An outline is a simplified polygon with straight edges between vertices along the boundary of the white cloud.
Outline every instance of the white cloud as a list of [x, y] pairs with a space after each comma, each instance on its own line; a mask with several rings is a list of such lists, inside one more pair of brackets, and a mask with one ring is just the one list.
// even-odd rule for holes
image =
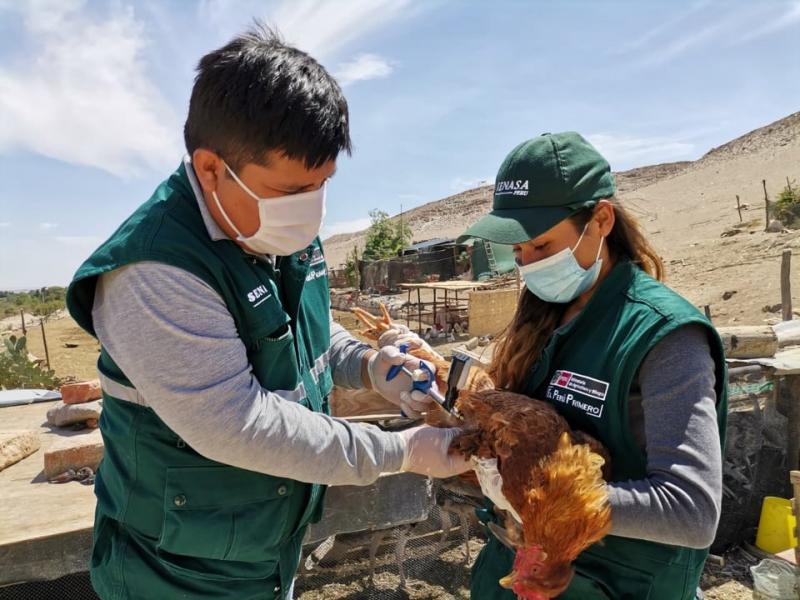
[[295, 44], [301, 49], [320, 59], [328, 57], [352, 42], [398, 19], [407, 17], [411, 11], [410, 0], [349, 0], [345, 2], [332, 2], [325, 0], [283, 0], [270, 15], [279, 28], [288, 43]]
[[283, 0], [266, 7], [264, 0], [203, 0], [198, 6], [198, 15], [203, 21], [216, 24], [223, 31], [238, 32], [248, 27], [253, 16], [277, 27], [286, 42], [299, 48], [321, 61], [329, 60], [354, 42], [388, 25], [411, 17], [437, 4], [431, 0], [413, 3], [409, 0], [352, 0], [342, 1], [320, 0]]
[[368, 217], [346, 221], [341, 221], [323, 225], [319, 236], [324, 240], [334, 235], [345, 233], [357, 232], [368, 228], [371, 224], [371, 219]]
[[623, 41], [622, 45], [615, 49], [612, 53], [615, 54], [627, 53], [649, 45], [653, 40], [678, 24], [705, 8], [709, 4], [709, 0], [704, 0], [691, 6], [683, 12], [677, 12], [670, 18], [664, 21], [630, 41]]
[[0, 12], [16, 12], [23, 25], [23, 47], [29, 45], [33, 51], [22, 50], [0, 67], [0, 153], [21, 149], [73, 164], [95, 167], [123, 177], [135, 176], [145, 169], [162, 167], [175, 161], [181, 152], [179, 123], [166, 101], [148, 78], [142, 54], [147, 42], [146, 35], [132, 8], [113, 3], [106, 14], [80, 0], [42, 0], [31, 2], [0, 4]]
[[352, 60], [347, 62], [341, 63], [337, 68], [334, 75], [342, 86], [346, 86], [354, 82], [385, 78], [389, 76], [393, 71], [393, 66], [384, 59], [378, 55], [365, 53], [359, 55]]
[[694, 158], [696, 153], [696, 145], [685, 135], [665, 136], [637, 137], [623, 134], [605, 133], [597, 133], [586, 136], [589, 141], [602, 153], [611, 164], [614, 170], [646, 164], [668, 162], [674, 160], [686, 160]]
[[736, 37], [731, 41], [735, 46], [744, 43], [772, 34], [795, 25], [800, 25], [800, 2], [794, 2], [789, 8], [773, 19], [761, 26], [745, 34]]
[[38, 225], [40, 229], [46, 231], [54, 229], [60, 226], [59, 225], [58, 223], [46, 222], [42, 222]]
[[7, 228], [11, 226], [11, 222], [0, 222], [0, 228]]

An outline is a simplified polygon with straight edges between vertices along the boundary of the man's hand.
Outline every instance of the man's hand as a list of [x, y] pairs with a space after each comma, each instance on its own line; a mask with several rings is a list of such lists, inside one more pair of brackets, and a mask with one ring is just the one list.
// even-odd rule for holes
[[404, 440], [405, 448], [402, 471], [411, 472], [437, 478], [448, 478], [467, 471], [471, 468], [471, 463], [459, 453], [448, 453], [451, 442], [462, 431], [457, 428], [439, 428], [427, 426], [421, 426], [404, 430], [396, 433]]
[[521, 518], [502, 493], [502, 477], [498, 471], [496, 458], [486, 459], [473, 456], [470, 460], [478, 478], [483, 494], [492, 501], [497, 508], [507, 511], [520, 523], [522, 522]]
[[[412, 356], [401, 353], [399, 349], [392, 345], [387, 345], [368, 358], [367, 370], [372, 389], [394, 404], [400, 407], [404, 414], [411, 418], [419, 418], [433, 400], [429, 395], [418, 391], [412, 391], [413, 381], [406, 373], [401, 372], [389, 381], [385, 380], [392, 366], [402, 365], [411, 372], [420, 368], [420, 360]], [[435, 386], [435, 366], [426, 362], [426, 364], [431, 370], [432, 385]]]

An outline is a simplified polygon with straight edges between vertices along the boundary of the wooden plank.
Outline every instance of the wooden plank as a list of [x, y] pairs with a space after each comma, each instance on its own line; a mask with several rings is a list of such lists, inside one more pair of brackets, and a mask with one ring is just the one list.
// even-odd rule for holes
[[374, 391], [363, 389], [354, 390], [335, 386], [330, 397], [331, 412], [333, 416], [341, 417], [386, 414], [400, 415], [399, 408]]
[[[790, 479], [793, 489], [793, 497], [792, 502], [793, 512], [796, 519], [796, 536], [800, 541], [800, 471], [790, 471]], [[800, 565], [800, 544], [795, 549], [795, 564]]]
[[778, 341], [774, 330], [768, 326], [731, 326], [717, 328], [724, 345], [726, 357], [731, 358], [761, 358], [774, 356], [778, 349]]

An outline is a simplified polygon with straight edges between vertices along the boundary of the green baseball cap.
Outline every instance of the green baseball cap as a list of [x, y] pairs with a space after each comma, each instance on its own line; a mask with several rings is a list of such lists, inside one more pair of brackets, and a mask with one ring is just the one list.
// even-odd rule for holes
[[597, 150], [577, 132], [547, 133], [522, 143], [512, 150], [502, 163], [496, 177], [492, 211], [469, 228], [459, 237], [458, 242], [474, 237], [501, 244], [518, 244], [537, 237], [564, 219], [584, 208], [594, 205], [601, 199], [613, 196], [616, 188], [609, 164]]

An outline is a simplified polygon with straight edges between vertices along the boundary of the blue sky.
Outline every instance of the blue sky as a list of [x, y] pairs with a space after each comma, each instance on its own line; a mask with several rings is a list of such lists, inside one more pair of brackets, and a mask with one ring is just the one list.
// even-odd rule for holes
[[340, 160], [338, 173], [329, 187], [325, 234], [360, 229], [368, 223], [367, 212], [375, 207], [394, 213], [492, 180], [502, 158], [518, 142], [546, 131], [577, 130], [594, 142], [618, 170], [660, 162], [697, 158], [713, 147], [800, 109], [800, 1], [630, 1], [282, 0], [129, 1], [97, 2], [77, 0], [0, 0], [0, 290], [66, 284], [79, 264], [178, 164], [183, 153], [181, 132], [196, 62], [206, 52], [219, 46], [258, 17], [276, 24], [288, 41], [310, 52], [341, 80], [350, 105], [355, 155]]

